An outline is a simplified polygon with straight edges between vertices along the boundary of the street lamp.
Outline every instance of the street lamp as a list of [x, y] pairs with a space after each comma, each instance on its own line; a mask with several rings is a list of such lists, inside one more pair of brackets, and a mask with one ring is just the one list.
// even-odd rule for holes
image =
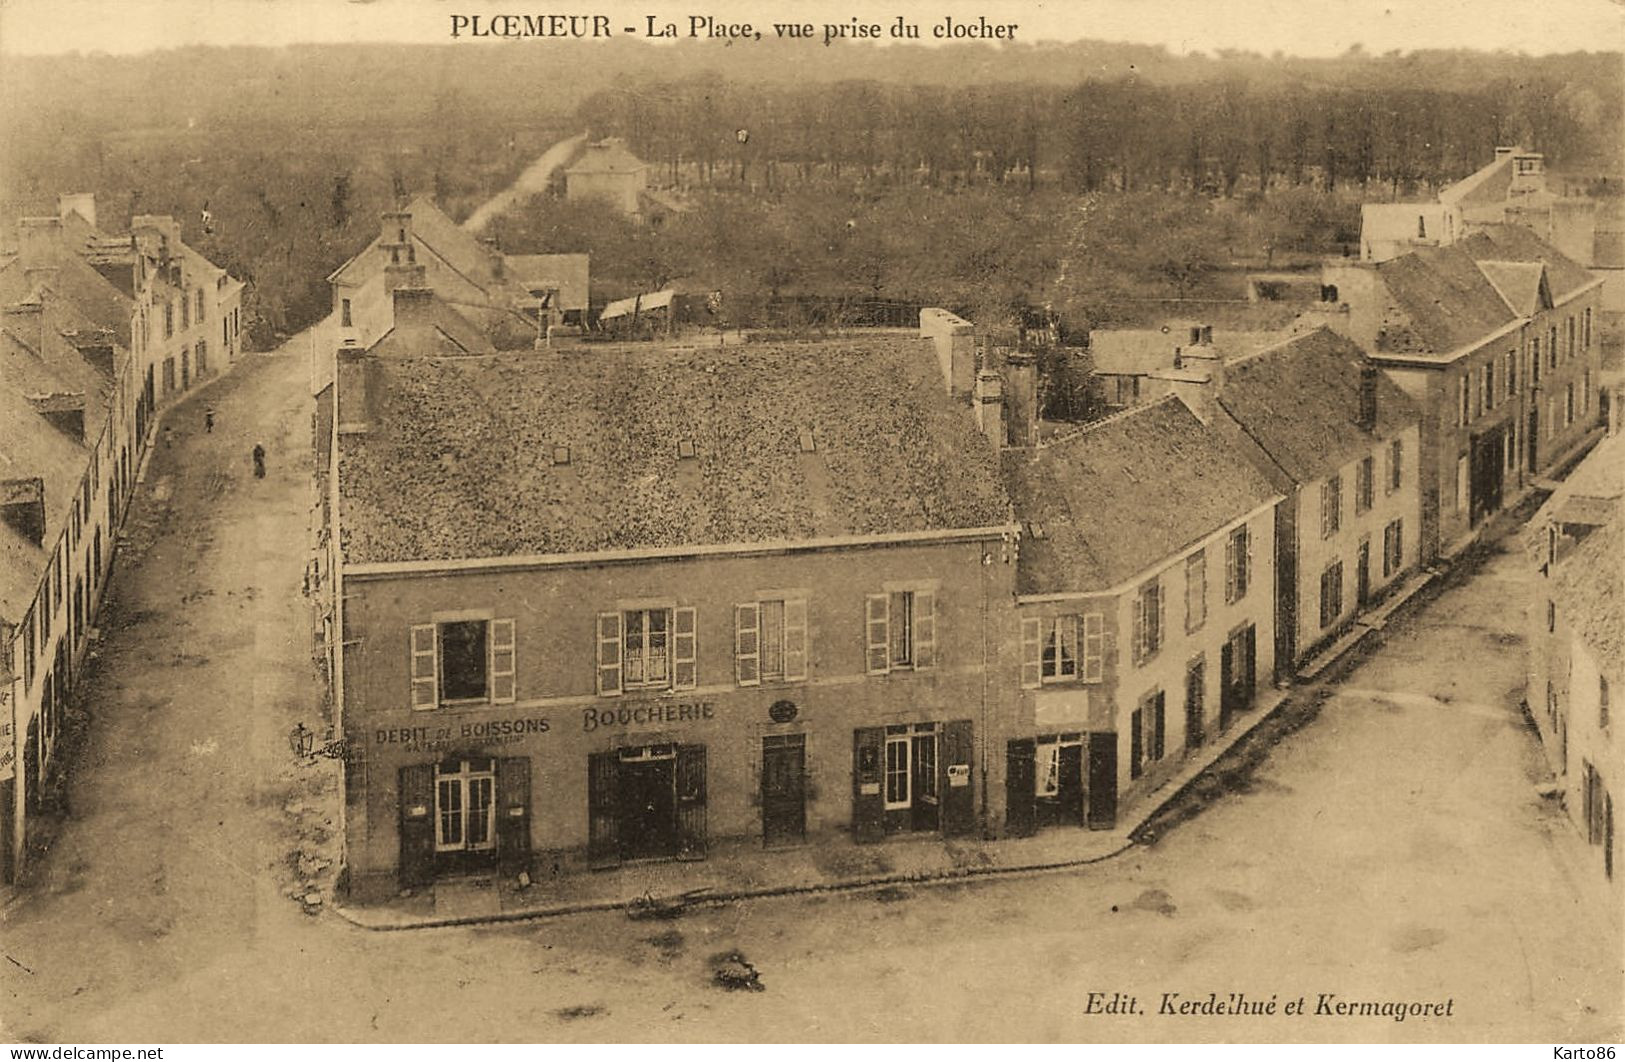
[[291, 750], [296, 758], [301, 759], [309, 758], [312, 754], [314, 738], [314, 732], [306, 727], [301, 720], [289, 733], [288, 739]]

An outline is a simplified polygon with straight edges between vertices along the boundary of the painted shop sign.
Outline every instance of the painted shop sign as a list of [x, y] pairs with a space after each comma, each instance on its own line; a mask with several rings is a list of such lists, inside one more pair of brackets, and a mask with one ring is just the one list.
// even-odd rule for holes
[[641, 703], [583, 708], [583, 728], [588, 734], [600, 728], [654, 727], [685, 722], [710, 720], [714, 718], [715, 704], [711, 701], [697, 702]]
[[514, 719], [472, 720], [447, 725], [373, 729], [374, 745], [398, 745], [408, 752], [433, 751], [475, 743], [483, 746], [504, 745], [518, 742], [528, 735], [548, 733], [550, 729], [550, 718], [545, 716]]

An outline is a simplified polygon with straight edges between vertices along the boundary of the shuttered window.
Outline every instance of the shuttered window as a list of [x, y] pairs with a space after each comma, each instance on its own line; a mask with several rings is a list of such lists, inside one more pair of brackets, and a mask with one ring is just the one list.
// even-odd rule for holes
[[736, 681], [743, 686], [757, 685], [764, 681], [798, 681], [806, 678], [807, 660], [807, 602], [802, 598], [768, 599], [735, 605], [735, 661]]
[[515, 627], [513, 619], [472, 619], [415, 625], [410, 628], [410, 662], [411, 707], [418, 710], [433, 709], [443, 704], [508, 703], [515, 702], [517, 662]]
[[1102, 681], [1105, 649], [1104, 620], [1102, 613], [1089, 613], [1084, 616], [1083, 653], [1083, 681], [1092, 683]]
[[415, 709], [431, 709], [437, 707], [439, 701], [436, 627], [432, 624], [412, 626], [410, 639], [411, 669], [411, 706]]
[[1321, 485], [1321, 535], [1323, 539], [1331, 537], [1339, 531], [1341, 523], [1341, 477], [1335, 474]]
[[629, 689], [691, 689], [697, 685], [697, 623], [695, 610], [691, 607], [634, 609], [598, 614], [596, 630], [598, 689], [602, 695], [614, 695]]
[[866, 670], [871, 674], [883, 674], [896, 669], [927, 669], [936, 666], [937, 623], [934, 591], [924, 589], [867, 595], [865, 607], [866, 651]]
[[1159, 578], [1154, 578], [1142, 585], [1134, 600], [1135, 655], [1137, 664], [1142, 664], [1154, 657], [1163, 643], [1165, 631], [1165, 611]]
[[1198, 550], [1186, 559], [1185, 571], [1186, 581], [1186, 615], [1185, 628], [1188, 633], [1198, 631], [1205, 622], [1207, 609], [1206, 602], [1206, 559], [1205, 550]]
[[1246, 596], [1249, 582], [1251, 547], [1248, 527], [1244, 524], [1231, 531], [1226, 543], [1226, 572], [1225, 599], [1227, 604], [1234, 603]]

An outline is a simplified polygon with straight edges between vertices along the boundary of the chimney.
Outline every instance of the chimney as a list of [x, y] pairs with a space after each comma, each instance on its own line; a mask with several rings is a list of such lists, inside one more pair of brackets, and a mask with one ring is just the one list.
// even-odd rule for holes
[[997, 451], [1008, 445], [1003, 414], [1002, 379], [997, 372], [984, 371], [977, 374], [974, 390], [973, 402], [975, 418], [979, 428], [989, 439]]
[[360, 346], [348, 343], [337, 350], [336, 387], [338, 433], [342, 435], [368, 433], [373, 425], [373, 407], [376, 397], [370, 384], [374, 375], [372, 360]]
[[970, 399], [978, 386], [974, 326], [968, 321], [944, 309], [932, 307], [920, 310], [920, 335], [932, 341], [946, 389], [953, 396], [962, 399]]
[[1496, 146], [1494, 149], [1494, 157], [1497, 162], [1516, 153], [1519, 149], [1514, 146]]
[[59, 216], [65, 220], [70, 213], [76, 213], [94, 229], [97, 224], [96, 195], [92, 192], [60, 194], [58, 198]]
[[1182, 372], [1171, 378], [1170, 390], [1204, 425], [1212, 422], [1219, 395], [1222, 391], [1224, 382], [1224, 365], [1221, 359], [1188, 359]]
[[1375, 430], [1377, 419], [1377, 383], [1378, 369], [1370, 364], [1362, 364], [1360, 370], [1357, 425], [1367, 431]]
[[1038, 406], [1036, 356], [1027, 353], [1011, 351], [1005, 355], [1005, 377], [1007, 420], [1010, 446], [1025, 447], [1035, 445], [1038, 440]]
[[57, 251], [62, 245], [61, 219], [57, 217], [31, 217], [18, 219], [18, 259], [25, 269], [52, 265], [55, 260]]
[[415, 262], [415, 246], [409, 243], [389, 245], [386, 249], [389, 255], [389, 260], [385, 267], [384, 273], [386, 290], [391, 292], [403, 288], [422, 288], [427, 286], [426, 267]]
[[410, 211], [389, 211], [381, 214], [381, 243], [386, 245], [409, 244], [413, 242], [412, 216]]
[[44, 480], [38, 476], [33, 478], [0, 480], [0, 520], [37, 547], [42, 546], [46, 527], [44, 500]]
[[425, 287], [403, 287], [393, 290], [393, 309], [394, 325], [397, 330], [407, 330], [433, 327], [436, 297], [433, 290]]

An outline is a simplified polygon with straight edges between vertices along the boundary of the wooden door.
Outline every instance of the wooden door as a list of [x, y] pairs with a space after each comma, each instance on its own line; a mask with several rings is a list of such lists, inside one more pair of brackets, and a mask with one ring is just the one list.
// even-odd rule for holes
[[706, 749], [705, 745], [683, 745], [678, 747], [675, 766], [677, 847], [678, 859], [701, 860], [707, 856], [707, 770]]
[[764, 845], [771, 846], [799, 843], [805, 839], [805, 736], [797, 735], [767, 736], [763, 739], [761, 789]]
[[617, 803], [619, 764], [615, 752], [588, 755], [588, 812], [589, 820], [588, 849], [589, 865], [596, 869], [615, 866], [620, 862], [619, 829], [619, 815]]
[[1082, 744], [1068, 743], [1059, 747], [1058, 799], [1061, 822], [1083, 826], [1087, 822], [1086, 791], [1084, 772], [1084, 750]]
[[528, 862], [531, 847], [530, 828], [530, 760], [524, 756], [498, 759], [496, 781], [497, 849], [498, 859], [504, 867], [513, 870], [522, 869]]
[[854, 839], [861, 842], [881, 841], [885, 835], [885, 807], [882, 772], [885, 732], [880, 726], [854, 729], [852, 829]]
[[1037, 748], [1033, 739], [1015, 739], [1007, 743], [1006, 790], [1006, 834], [1012, 836], [1029, 836], [1036, 832], [1035, 760]]
[[1093, 732], [1088, 735], [1088, 762], [1087, 781], [1088, 803], [1088, 826], [1093, 829], [1110, 829], [1115, 826], [1117, 799], [1117, 734], [1113, 732]]
[[1199, 748], [1205, 740], [1205, 660], [1197, 659], [1188, 664], [1185, 687], [1185, 732], [1187, 749]]
[[435, 792], [434, 768], [432, 764], [402, 766], [398, 772], [400, 862], [398, 875], [403, 886], [414, 887], [430, 883], [434, 876], [435, 844], [434, 820]]
[[951, 837], [970, 836], [976, 832], [976, 787], [974, 737], [973, 721], [969, 720], [955, 720], [944, 724], [940, 749], [941, 772], [939, 786], [943, 833]]

